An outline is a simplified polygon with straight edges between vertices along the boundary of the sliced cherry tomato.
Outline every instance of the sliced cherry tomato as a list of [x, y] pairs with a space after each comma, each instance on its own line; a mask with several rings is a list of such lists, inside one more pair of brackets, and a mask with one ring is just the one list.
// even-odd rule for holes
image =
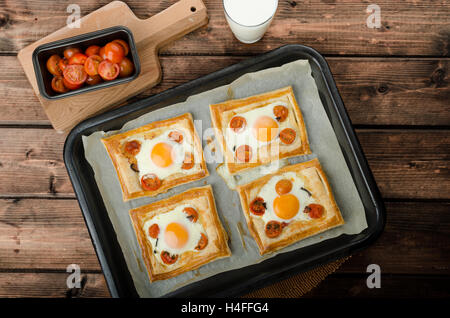
[[90, 55], [86, 60], [84, 64], [84, 68], [86, 72], [89, 76], [94, 76], [98, 74], [98, 67], [101, 62], [102, 62], [102, 58], [100, 56], [96, 55]]
[[197, 250], [202, 250], [206, 247], [208, 243], [208, 239], [206, 235], [203, 233], [201, 233], [201, 238], [200, 238], [198, 243], [196, 247], [194, 248]]
[[160, 256], [164, 263], [170, 265], [170, 264], [174, 264], [177, 260], [178, 259], [178, 255], [170, 255], [170, 253], [166, 251], [162, 251]]
[[258, 215], [260, 216], [264, 214], [266, 209], [266, 203], [265, 203], [263, 198], [259, 197], [256, 197], [250, 204], [250, 210], [253, 214]]
[[171, 131], [168, 136], [170, 140], [171, 140], [180, 144], [183, 142], [183, 134], [178, 131]]
[[276, 117], [277, 121], [282, 122], [283, 122], [287, 119], [288, 115], [288, 108], [284, 106], [280, 105], [273, 107], [273, 112]]
[[308, 213], [311, 218], [319, 218], [323, 216], [324, 212], [324, 208], [322, 205], [318, 204], [310, 204], [304, 208], [304, 213]]
[[46, 64], [48, 71], [52, 74], [56, 76], [60, 76], [62, 73], [58, 65], [61, 59], [61, 57], [55, 54], [56, 55], [53, 55], [48, 59]]
[[51, 84], [52, 88], [55, 92], [62, 93], [69, 91], [69, 89], [64, 85], [63, 78], [62, 76], [55, 76], [52, 80]]
[[81, 88], [82, 86], [82, 84], [76, 85], [72, 84], [68, 81], [67, 81], [65, 77], [63, 77], [63, 82], [66, 87], [71, 90], [75, 90]]
[[106, 56], [105, 52], [105, 48], [104, 46], [100, 48], [99, 53], [98, 55], [102, 57], [103, 60], [107, 59]]
[[87, 74], [84, 69], [84, 65], [79, 65], [76, 64], [72, 65], [68, 65], [65, 69], [63, 73], [64, 77], [65, 80], [72, 85], [76, 85], [75, 86], [83, 84], [86, 80], [87, 78]]
[[252, 157], [252, 148], [248, 145], [242, 145], [238, 147], [235, 152], [236, 156], [237, 159], [241, 162], [242, 162], [246, 163], [250, 161]]
[[291, 181], [287, 179], [283, 179], [279, 181], [278, 181], [275, 186], [275, 189], [278, 194], [281, 195], [288, 193], [291, 191], [293, 186]]
[[198, 218], [198, 213], [194, 208], [190, 207], [187, 207], [183, 209], [183, 212], [187, 214], [187, 217], [190, 221], [194, 223], [197, 222]]
[[294, 141], [296, 137], [296, 131], [290, 128], [286, 128], [281, 131], [279, 136], [281, 141], [285, 144], [292, 144]]
[[58, 63], [58, 66], [62, 73], [63, 72], [64, 72], [65, 69], [68, 64], [68, 60], [65, 58], [61, 59], [60, 59]]
[[113, 63], [120, 63], [124, 57], [125, 55], [125, 50], [123, 46], [119, 43], [115, 42], [110, 42], [105, 45], [105, 54], [107, 59]]
[[186, 152], [188, 153], [185, 153], [185, 157], [181, 168], [185, 170], [188, 170], [194, 167], [194, 154], [190, 152]]
[[129, 47], [128, 43], [124, 40], [120, 39], [115, 39], [117, 40], [113, 40], [112, 42], [116, 42], [120, 44], [121, 44], [124, 49], [124, 56], [127, 56], [129, 52]]
[[131, 60], [126, 57], [125, 56], [119, 64], [120, 70], [119, 77], [123, 78], [126, 77], [130, 76], [134, 71], [134, 65]]
[[161, 181], [156, 175], [151, 173], [152, 174], [147, 174], [141, 177], [141, 185], [144, 190], [149, 191], [154, 191], [161, 187]]
[[141, 144], [140, 142], [136, 140], [131, 140], [133, 141], [128, 141], [125, 145], [124, 149], [127, 153], [132, 155], [135, 156], [138, 154], [141, 148]]
[[281, 223], [277, 221], [270, 221], [266, 224], [265, 228], [265, 232], [267, 237], [272, 238], [278, 237], [281, 234], [283, 227]]
[[243, 131], [246, 126], [246, 120], [244, 117], [238, 116], [234, 116], [231, 120], [229, 125], [232, 130], [236, 133]]
[[119, 75], [120, 69], [118, 64], [117, 63], [113, 63], [108, 60], [104, 60], [99, 64], [98, 68], [98, 72], [101, 77], [105, 80], [114, 80]]
[[78, 48], [73, 47], [71, 48], [67, 48], [65, 49], [63, 54], [65, 58], [69, 60], [71, 57], [77, 53], [81, 53], [81, 50]]
[[92, 45], [90, 46], [86, 49], [85, 53], [87, 56], [98, 55], [99, 55], [100, 48], [101, 47], [96, 45]]
[[88, 76], [86, 80], [86, 84], [90, 85], [94, 85], [99, 83], [102, 82], [102, 77], [101, 79], [100, 75], [95, 75], [93, 76]]
[[88, 58], [85, 54], [81, 53], [75, 53], [71, 58], [70, 56], [69, 61], [68, 59], [69, 65], [84, 65], [84, 62], [85, 64], [87, 58]]
[[149, 236], [152, 238], [156, 239], [158, 236], [160, 232], [160, 228], [159, 228], [158, 224], [153, 224], [149, 227], [148, 232], [149, 230]]

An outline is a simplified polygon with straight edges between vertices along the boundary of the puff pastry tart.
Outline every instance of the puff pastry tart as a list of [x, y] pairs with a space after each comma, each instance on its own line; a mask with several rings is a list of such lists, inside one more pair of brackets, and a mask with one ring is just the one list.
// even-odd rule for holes
[[130, 214], [151, 282], [171, 278], [183, 273], [193, 270], [216, 259], [227, 257], [231, 255], [228, 245], [228, 237], [218, 217], [211, 186], [194, 188], [170, 198], [131, 210]]
[[123, 200], [126, 201], [144, 196], [154, 196], [176, 186], [206, 177], [209, 173], [204, 159], [200, 140], [195, 130], [191, 114], [187, 113], [177, 117], [151, 123], [136, 129], [102, 139], [117, 172], [123, 195]]
[[241, 171], [280, 159], [311, 153], [303, 118], [293, 93], [293, 89], [289, 86], [278, 90], [242, 99], [229, 101], [210, 105], [210, 112], [217, 139], [221, 145], [225, 160], [229, 173], [233, 175]]
[[318, 160], [314, 160], [284, 167], [273, 174], [267, 175], [252, 182], [237, 188], [240, 198], [242, 207], [250, 232], [258, 244], [261, 255], [280, 249], [306, 238], [345, 223], [333, 196], [330, 186]]

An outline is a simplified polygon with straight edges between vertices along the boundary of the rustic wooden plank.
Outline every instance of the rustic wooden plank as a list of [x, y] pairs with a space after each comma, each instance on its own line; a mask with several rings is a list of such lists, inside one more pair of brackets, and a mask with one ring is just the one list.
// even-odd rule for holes
[[[205, 0], [210, 20], [209, 25], [168, 46], [164, 51], [165, 54], [237, 54], [260, 53], [290, 43], [300, 43], [314, 47], [325, 54], [390, 55], [423, 55], [448, 56], [450, 51], [449, 32], [449, 23], [450, 4], [444, 0], [434, 1], [432, 6], [425, 0], [409, 0], [399, 3], [386, 0], [376, 1], [381, 9], [381, 29], [371, 29], [367, 27], [366, 21], [369, 14], [365, 12], [370, 3], [352, 0], [334, 1], [313, 0], [309, 1], [279, 1], [279, 9], [271, 26], [263, 39], [252, 46], [241, 44], [234, 38], [225, 20], [221, 0]], [[30, 0], [19, 2], [6, 2], [0, 10], [0, 53], [15, 53], [27, 45], [64, 26], [68, 15], [66, 9], [71, 1]], [[146, 18], [170, 6], [177, 0], [163, 0], [150, 2], [143, 0], [126, 1], [137, 16], [141, 18]], [[108, 1], [80, 0], [76, 2], [81, 7], [81, 14], [84, 15], [106, 4]]]
[[103, 274], [90, 273], [86, 274], [81, 271], [81, 288], [68, 288], [66, 283], [69, 273], [23, 273], [19, 272], [10, 273], [4, 272], [0, 273], [0, 297], [58, 297], [62, 298], [89, 297], [110, 297]]
[[[448, 130], [357, 130], [357, 134], [367, 157], [369, 163], [382, 194], [386, 198], [399, 198], [448, 199], [450, 191], [449, 164], [450, 135]], [[49, 129], [38, 129], [0, 128], [0, 196], [74, 197], [73, 191], [65, 169], [62, 157], [64, 137]]]
[[[65, 270], [70, 263], [78, 264], [82, 271], [101, 271], [76, 200], [68, 200], [23, 199], [19, 200], [7, 199], [0, 201], [0, 270]], [[450, 203], [420, 202], [387, 202], [387, 225], [381, 237], [369, 248], [357, 253], [340, 268], [339, 273], [365, 273], [368, 264], [377, 263], [385, 274], [450, 274], [448, 259], [450, 247], [447, 243], [450, 232]]]
[[[450, 64], [449, 59], [357, 58], [332, 58], [327, 58], [342, 97], [353, 123], [357, 125], [448, 125], [450, 121], [450, 88], [449, 84]], [[2, 102], [2, 112], [0, 112], [0, 124], [25, 124], [46, 125], [50, 124], [44, 112], [24, 74], [17, 59], [12, 56], [0, 58], [0, 67], [3, 71], [0, 75], [0, 98]], [[135, 98], [143, 98], [163, 91], [167, 89], [187, 82], [241, 61], [247, 58], [242, 57], [186, 56], [168, 56], [161, 58], [164, 75], [160, 84]]]

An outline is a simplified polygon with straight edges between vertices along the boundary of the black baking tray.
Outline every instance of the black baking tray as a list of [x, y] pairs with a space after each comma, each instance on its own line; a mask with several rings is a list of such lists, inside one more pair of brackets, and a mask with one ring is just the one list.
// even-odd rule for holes
[[[76, 95], [86, 92], [91, 91], [124, 83], [129, 82], [137, 78], [141, 70], [139, 58], [132, 33], [126, 26], [115, 26], [112, 27], [63, 39], [38, 46], [33, 52], [32, 59], [38, 87], [41, 95], [47, 99], [53, 100]], [[46, 63], [49, 57], [54, 54], [62, 56], [64, 51], [67, 47], [79, 47], [83, 52], [91, 45], [96, 45], [103, 46], [116, 39], [121, 39], [126, 41], [129, 45], [130, 50], [128, 56], [134, 65], [134, 71], [130, 76], [100, 83], [92, 86], [86, 85], [81, 88], [63, 93], [54, 92], [51, 87], [51, 82], [53, 75], [47, 70]]]
[[214, 276], [186, 286], [167, 295], [173, 297], [213, 297], [238, 296], [250, 291], [348, 255], [369, 246], [382, 232], [385, 222], [385, 208], [380, 194], [359, 143], [326, 61], [318, 52], [311, 48], [300, 45], [287, 45], [264, 54], [244, 61], [195, 80], [84, 121], [74, 128], [67, 137], [64, 149], [64, 160], [97, 254], [112, 297], [132, 297], [137, 295], [114, 231], [96, 184], [93, 172], [85, 158], [82, 142], [82, 135], [87, 135], [100, 130], [106, 131], [118, 129], [127, 122], [153, 110], [186, 100], [188, 96], [200, 93], [229, 83], [244, 74], [282, 65], [300, 59], [308, 59], [318, 88], [320, 97], [333, 127], [354, 181], [361, 197], [365, 210], [368, 226], [364, 231], [355, 235], [342, 234], [341, 236], [272, 257], [258, 264], [218, 274]]

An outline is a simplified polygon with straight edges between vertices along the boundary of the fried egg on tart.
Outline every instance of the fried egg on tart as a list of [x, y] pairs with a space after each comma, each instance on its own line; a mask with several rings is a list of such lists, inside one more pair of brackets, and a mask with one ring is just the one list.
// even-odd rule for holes
[[152, 123], [130, 131], [104, 138], [102, 140], [114, 164], [122, 189], [124, 201], [144, 196], [154, 196], [176, 186], [206, 177], [208, 173], [204, 159], [200, 141], [194, 127], [192, 117], [189, 113], [177, 117]]
[[240, 198], [242, 207], [250, 232], [255, 239], [262, 254], [278, 250], [308, 237], [345, 223], [336, 203], [329, 184], [318, 160], [314, 159], [310, 161], [283, 167], [275, 173], [267, 175], [237, 188]]
[[167, 279], [195, 269], [214, 260], [232, 255], [228, 246], [228, 237], [218, 217], [211, 186], [194, 188], [182, 193], [154, 203], [131, 210], [130, 215], [148, 272], [151, 281]]
[[292, 87], [287, 87], [278, 90], [242, 99], [228, 101], [218, 104], [210, 105], [211, 116], [217, 139], [219, 140], [229, 172], [232, 175], [247, 169], [281, 159], [311, 153], [308, 142], [306, 130], [301, 112], [295, 98]]

